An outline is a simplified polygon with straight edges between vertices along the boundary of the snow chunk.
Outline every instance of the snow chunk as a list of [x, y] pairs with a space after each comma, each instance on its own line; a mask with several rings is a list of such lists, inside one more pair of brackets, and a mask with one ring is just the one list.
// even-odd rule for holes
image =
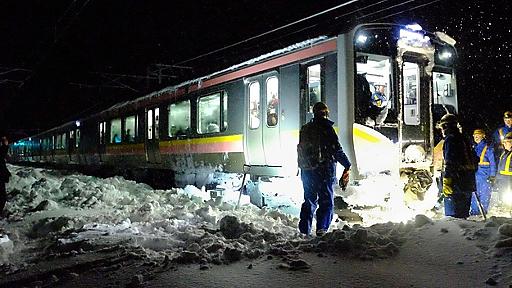
[[505, 236], [512, 237], [512, 224], [508, 223], [505, 223], [500, 226], [499, 225], [498, 231], [501, 235]]

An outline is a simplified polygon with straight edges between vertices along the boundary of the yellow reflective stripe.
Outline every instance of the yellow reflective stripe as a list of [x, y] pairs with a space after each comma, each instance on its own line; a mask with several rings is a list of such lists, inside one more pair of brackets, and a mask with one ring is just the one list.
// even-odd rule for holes
[[504, 170], [500, 171], [500, 174], [505, 175], [512, 176], [512, 171], [510, 171], [510, 165], [512, 154], [511, 152], [508, 157], [506, 159]]
[[380, 139], [360, 129], [356, 127], [354, 127], [353, 132], [354, 135], [370, 142], [376, 143], [380, 141]]
[[488, 146], [486, 145], [483, 149], [480, 156], [480, 160], [479, 165], [490, 165], [490, 163], [485, 161], [484, 160], [485, 156]]
[[500, 136], [500, 142], [504, 139], [503, 130], [503, 128], [499, 128], [501, 129], [498, 129]]

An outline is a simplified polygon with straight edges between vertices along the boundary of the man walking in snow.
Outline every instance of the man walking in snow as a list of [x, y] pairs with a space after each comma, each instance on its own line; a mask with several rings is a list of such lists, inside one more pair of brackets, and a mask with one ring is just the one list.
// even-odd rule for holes
[[4, 135], [0, 135], [1, 139], [0, 148], [0, 216], [4, 215], [3, 214], [3, 210], [7, 199], [6, 187], [5, 184], [9, 181], [10, 175], [11, 175], [6, 166], [6, 162], [5, 161], [9, 147], [7, 137]]
[[333, 217], [334, 195], [333, 186], [336, 180], [336, 161], [344, 166], [343, 176], [340, 180], [340, 186], [346, 186], [349, 179], [349, 169], [351, 164], [347, 157], [343, 151], [335, 131], [332, 127], [334, 123], [328, 119], [329, 110], [326, 104], [319, 102], [313, 106], [314, 118], [308, 123], [301, 127], [297, 149], [298, 155], [298, 164], [301, 169], [301, 178], [303, 183], [304, 193], [304, 201], [301, 207], [299, 226], [300, 232], [307, 235], [311, 234], [311, 229], [313, 217], [316, 210], [316, 235], [320, 236], [326, 233], [329, 227]]
[[465, 142], [458, 126], [457, 116], [450, 114], [446, 114], [441, 119], [439, 123], [443, 133], [444, 141], [443, 149], [442, 190], [444, 197], [445, 215], [460, 218], [467, 218], [469, 214], [472, 192], [475, 191], [475, 182], [476, 158], [471, 150], [471, 146]]

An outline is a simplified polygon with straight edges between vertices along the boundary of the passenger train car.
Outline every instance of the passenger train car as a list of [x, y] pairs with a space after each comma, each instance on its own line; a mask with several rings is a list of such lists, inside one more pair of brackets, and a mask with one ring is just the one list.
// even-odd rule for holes
[[[100, 170], [135, 178], [141, 176], [168, 181], [169, 185], [182, 186], [188, 184], [200, 186], [210, 183], [212, 172], [250, 173], [251, 177], [297, 175], [296, 147], [300, 127], [312, 118], [312, 106], [321, 100], [330, 107], [330, 117], [334, 122], [341, 144], [353, 164], [351, 172], [353, 180], [378, 173], [392, 173], [411, 167], [432, 172], [433, 162], [433, 149], [436, 141], [434, 122], [446, 112], [457, 112], [456, 76], [454, 66], [456, 55], [455, 40], [440, 32], [430, 33], [415, 25], [404, 26], [384, 23], [363, 24], [335, 37], [321, 37], [305, 41], [261, 56], [206, 76], [158, 91], [132, 101], [121, 103], [94, 115], [65, 124], [17, 142], [11, 148], [14, 160], [20, 162], [35, 162], [92, 171]], [[387, 115], [382, 123], [377, 123], [368, 115], [371, 94], [378, 83], [385, 87]]]

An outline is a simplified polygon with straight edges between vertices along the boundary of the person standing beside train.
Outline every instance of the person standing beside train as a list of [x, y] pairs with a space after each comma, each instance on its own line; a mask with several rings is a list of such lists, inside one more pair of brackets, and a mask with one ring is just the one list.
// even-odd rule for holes
[[506, 111], [503, 116], [504, 125], [496, 129], [494, 133], [493, 134], [493, 141], [495, 156], [498, 157], [504, 152], [503, 147], [503, 140], [505, 136], [506, 135], [511, 132], [512, 132], [512, 111]]
[[476, 158], [471, 150], [471, 146], [465, 140], [458, 126], [458, 121], [456, 116], [452, 114], [446, 114], [441, 119], [439, 124], [444, 138], [443, 151], [442, 188], [442, 193], [444, 197], [445, 215], [457, 218], [467, 218], [469, 214], [472, 193], [475, 189]]
[[470, 214], [473, 215], [479, 215], [480, 211], [478, 203], [478, 199], [480, 200], [484, 213], [487, 213], [491, 196], [492, 188], [496, 174], [496, 163], [493, 149], [487, 142], [485, 138], [485, 131], [481, 129], [474, 129], [473, 136], [475, 144], [473, 148], [476, 155], [479, 160], [477, 170], [475, 174], [476, 186], [476, 193], [478, 196], [477, 200], [476, 195], [472, 195]]
[[7, 200], [6, 183], [8, 183], [11, 175], [6, 165], [6, 159], [9, 147], [9, 143], [6, 135], [0, 135], [1, 139], [0, 148], [0, 217], [2, 217], [4, 208]]
[[333, 217], [334, 199], [334, 195], [333, 186], [336, 180], [336, 161], [345, 167], [339, 186], [345, 187], [349, 179], [349, 171], [351, 164], [338, 141], [338, 137], [333, 127], [334, 122], [328, 119], [329, 110], [327, 105], [321, 102], [317, 102], [313, 107], [314, 118], [300, 128], [299, 143], [297, 147], [298, 157], [298, 164], [301, 169], [301, 178], [303, 183], [304, 193], [304, 201], [301, 207], [299, 226], [300, 232], [310, 236], [313, 217], [316, 212], [316, 235], [321, 236], [327, 232]]
[[512, 199], [510, 199], [512, 191], [512, 132], [508, 132], [503, 138], [502, 141], [504, 150], [500, 156], [498, 166], [496, 178], [495, 189], [498, 193], [499, 197], [504, 204], [508, 206], [512, 204], [510, 202]]

